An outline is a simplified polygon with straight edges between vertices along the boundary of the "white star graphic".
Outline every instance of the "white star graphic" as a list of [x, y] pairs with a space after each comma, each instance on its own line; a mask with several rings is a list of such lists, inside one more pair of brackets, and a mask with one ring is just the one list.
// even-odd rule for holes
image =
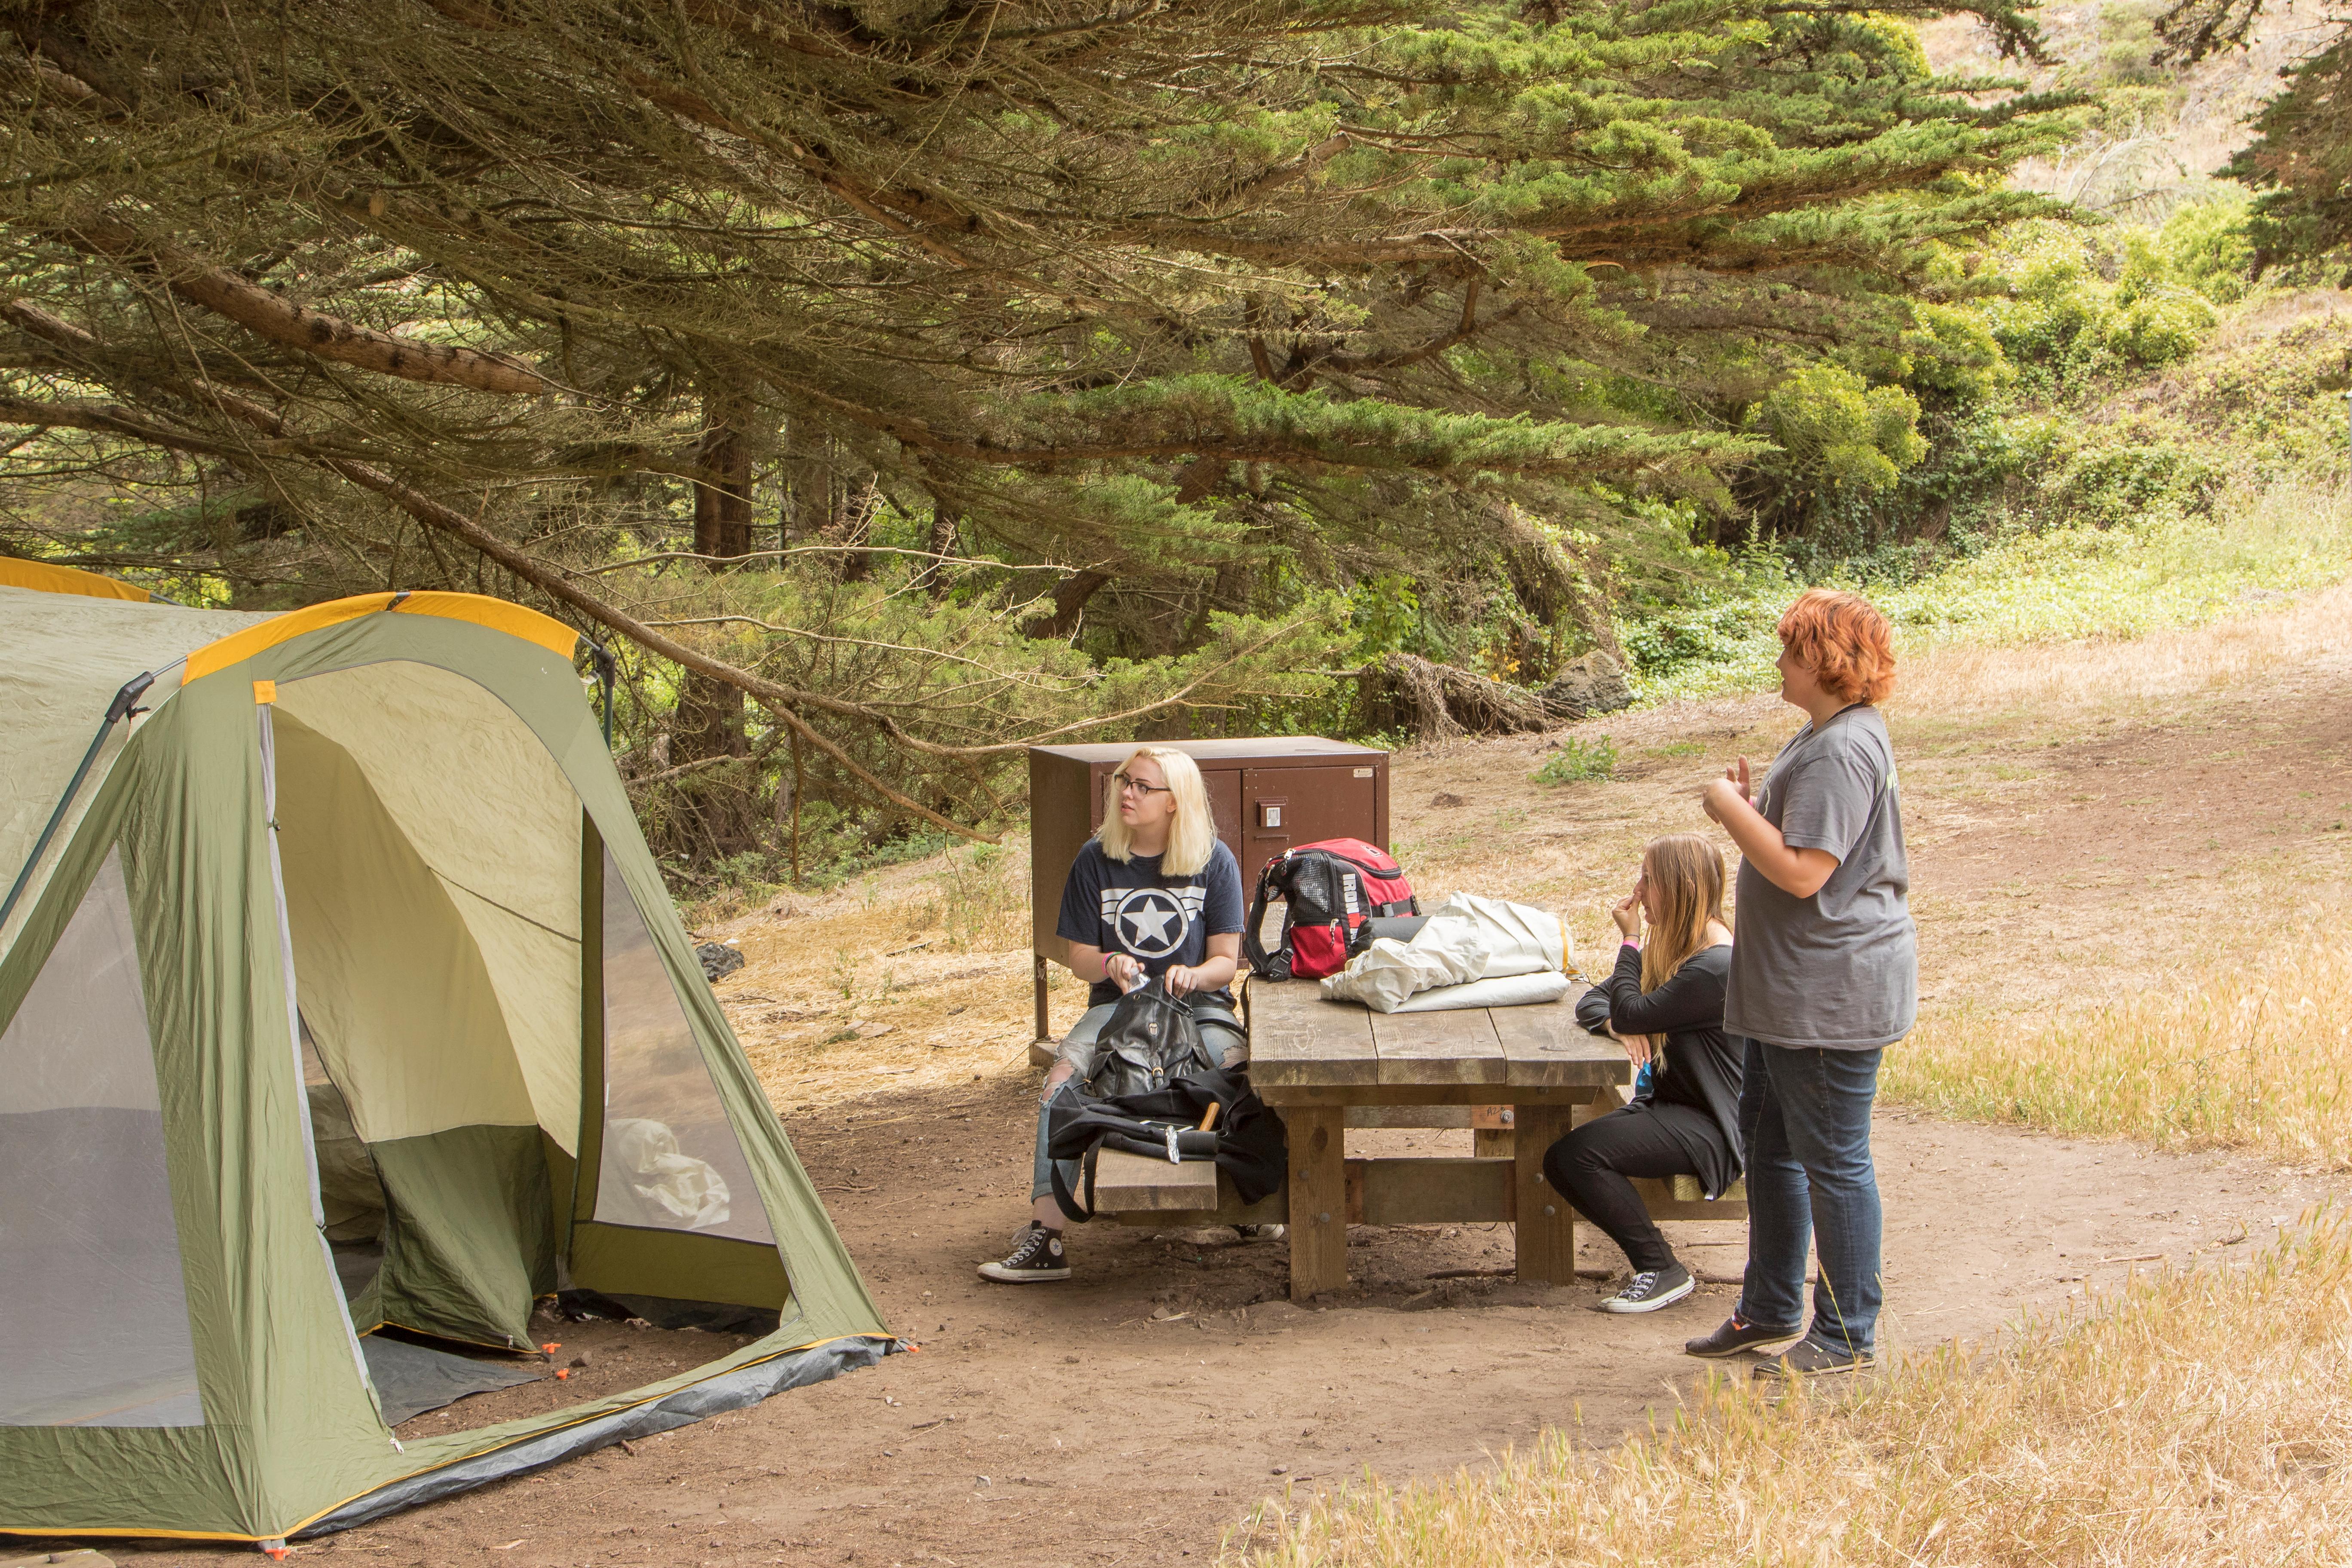
[[1123, 917], [1129, 926], [1131, 937], [1159, 946], [1167, 946], [1169, 924], [1180, 917], [1180, 911], [1165, 908], [1141, 905], [1124, 911]]

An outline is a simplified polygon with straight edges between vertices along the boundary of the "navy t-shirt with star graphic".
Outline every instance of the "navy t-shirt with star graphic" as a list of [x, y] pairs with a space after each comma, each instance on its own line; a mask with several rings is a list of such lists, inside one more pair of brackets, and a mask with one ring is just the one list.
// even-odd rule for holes
[[[1107, 857], [1098, 839], [1091, 839], [1080, 849], [1066, 880], [1055, 930], [1066, 940], [1135, 957], [1148, 974], [1156, 976], [1173, 965], [1197, 966], [1206, 961], [1208, 936], [1240, 933], [1244, 922], [1244, 902], [1239, 866], [1229, 847], [1218, 841], [1202, 870], [1187, 877], [1160, 874], [1160, 857], [1137, 855], [1122, 864]], [[1117, 984], [1106, 978], [1090, 986], [1089, 1006], [1116, 1002], [1121, 994]], [[1232, 1008], [1234, 1001], [1228, 988], [1201, 994]]]

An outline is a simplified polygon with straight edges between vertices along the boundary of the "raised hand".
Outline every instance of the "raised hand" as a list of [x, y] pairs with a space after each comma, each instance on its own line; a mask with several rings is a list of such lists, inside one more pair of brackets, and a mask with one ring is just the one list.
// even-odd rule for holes
[[1734, 765], [1726, 769], [1723, 778], [1710, 782], [1702, 795], [1702, 805], [1709, 817], [1720, 825], [1727, 822], [1727, 812], [1735, 809], [1733, 804], [1752, 809], [1752, 784], [1748, 759], [1743, 756], [1738, 758]]
[[1636, 940], [1641, 932], [1643, 919], [1640, 890], [1635, 891], [1612, 908], [1612, 919], [1626, 940]]

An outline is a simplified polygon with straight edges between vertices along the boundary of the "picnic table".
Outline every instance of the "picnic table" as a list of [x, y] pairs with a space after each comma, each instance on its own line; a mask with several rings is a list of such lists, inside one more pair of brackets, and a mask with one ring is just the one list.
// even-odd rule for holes
[[[1574, 1279], [1574, 1211], [1542, 1176], [1543, 1152], [1577, 1121], [1620, 1106], [1633, 1072], [1622, 1044], [1576, 1025], [1571, 996], [1553, 1005], [1378, 1015], [1357, 1004], [1324, 1001], [1317, 983], [1250, 981], [1242, 999], [1251, 1043], [1250, 1082], [1286, 1124], [1289, 1170], [1286, 1189], [1244, 1206], [1213, 1164], [1178, 1164], [1107, 1151], [1098, 1159], [1095, 1204], [1101, 1215], [1129, 1224], [1287, 1223], [1294, 1300], [1346, 1285], [1347, 1226], [1512, 1222], [1518, 1279], [1563, 1285]], [[1475, 1127], [1472, 1152], [1463, 1157], [1348, 1158], [1344, 1141], [1348, 1125], [1464, 1125]], [[1635, 1182], [1656, 1218], [1743, 1220], [1744, 1190], [1703, 1203], [1695, 1181]]]
[[[1294, 1300], [1346, 1284], [1347, 1224], [1414, 1224], [1507, 1220], [1515, 1225], [1517, 1273], [1522, 1280], [1570, 1284], [1574, 1272], [1573, 1210], [1542, 1176], [1542, 1154], [1571, 1124], [1579, 1107], [1613, 1108], [1633, 1071], [1622, 1045], [1579, 1027], [1570, 1004], [1381, 1015], [1358, 1005], [1325, 1001], [1315, 983], [1252, 984], [1247, 994], [1252, 1085], [1286, 1121], [1289, 1151], [1288, 1217]], [[1350, 1107], [1464, 1107], [1486, 1111], [1471, 1156], [1346, 1159], [1346, 1113]]]

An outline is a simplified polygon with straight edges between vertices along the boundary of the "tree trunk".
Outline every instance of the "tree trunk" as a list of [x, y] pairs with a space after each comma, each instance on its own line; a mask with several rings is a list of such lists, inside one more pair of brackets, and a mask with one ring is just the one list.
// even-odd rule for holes
[[872, 517], [878, 501], [878, 484], [871, 475], [847, 493], [843, 510], [826, 531], [828, 542], [850, 547], [839, 557], [838, 576], [845, 583], [867, 581], [872, 573], [872, 556], [861, 547], [870, 541]]
[[[729, 388], [704, 394], [705, 427], [698, 453], [702, 475], [694, 481], [695, 553], [710, 558], [707, 570], [726, 570], [722, 563], [746, 557], [751, 551], [752, 404]], [[745, 697], [741, 689], [690, 669], [686, 671], [672, 724], [671, 765], [750, 754], [745, 730]], [[758, 837], [750, 799], [737, 781], [703, 774], [681, 783], [688, 809], [703, 829], [707, 841], [723, 854], [752, 847]]]
[[935, 498], [933, 522], [927, 546], [933, 557], [923, 564], [916, 575], [914, 584], [927, 592], [934, 601], [943, 600], [951, 583], [943, 558], [954, 551], [960, 530], [961, 513]]
[[1034, 639], [1068, 640], [1076, 632], [1087, 604], [1098, 590], [1112, 581], [1110, 573], [1090, 570], [1078, 572], [1062, 582], [1054, 591], [1054, 612], [1025, 623], [1024, 633]]

